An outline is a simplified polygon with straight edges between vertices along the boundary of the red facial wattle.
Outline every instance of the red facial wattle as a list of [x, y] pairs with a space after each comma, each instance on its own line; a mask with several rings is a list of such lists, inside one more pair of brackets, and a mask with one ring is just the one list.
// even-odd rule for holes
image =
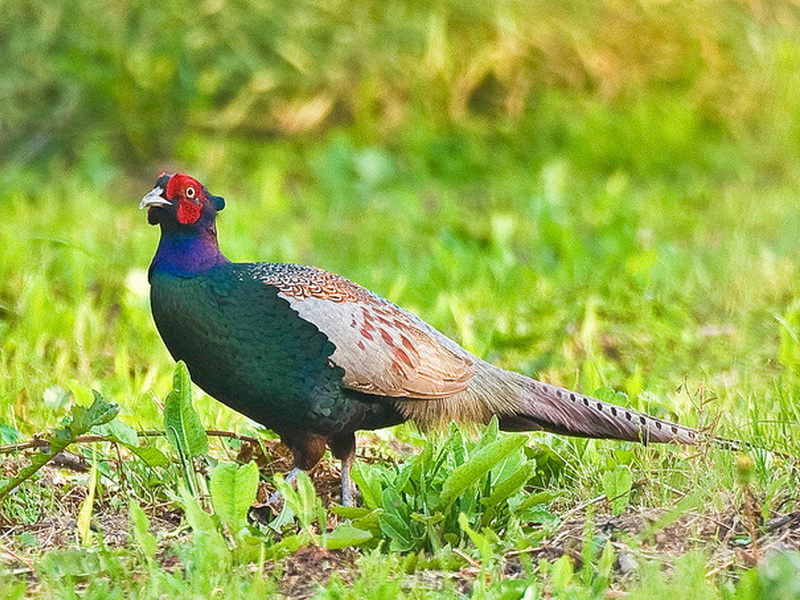
[[202, 204], [197, 196], [203, 187], [196, 180], [186, 175], [180, 174], [176, 174], [170, 178], [167, 184], [165, 192], [167, 198], [174, 202], [178, 200], [177, 220], [184, 225], [188, 225], [196, 223], [200, 218], [202, 211]]
[[184, 198], [181, 198], [178, 205], [177, 218], [180, 223], [184, 225], [194, 224], [199, 220], [202, 210], [202, 206]]

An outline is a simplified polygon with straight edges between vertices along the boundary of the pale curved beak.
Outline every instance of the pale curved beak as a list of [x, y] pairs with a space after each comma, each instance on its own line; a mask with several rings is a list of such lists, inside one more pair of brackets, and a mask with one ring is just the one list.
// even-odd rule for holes
[[138, 208], [143, 209], [152, 206], [171, 206], [171, 202], [165, 199], [162, 195], [164, 192], [163, 188], [156, 186], [147, 194], [143, 197]]

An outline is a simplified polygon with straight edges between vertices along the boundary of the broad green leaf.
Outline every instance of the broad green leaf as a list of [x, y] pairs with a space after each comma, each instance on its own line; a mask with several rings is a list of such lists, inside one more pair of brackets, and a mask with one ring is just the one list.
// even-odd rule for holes
[[311, 527], [315, 520], [320, 521], [320, 527], [324, 528], [327, 521], [321, 502], [307, 473], [300, 471], [295, 479], [296, 490], [278, 474], [274, 476], [273, 481], [278, 491], [284, 499], [286, 509], [291, 510], [297, 517], [303, 529], [312, 534]]
[[[297, 476], [296, 481], [298, 505], [292, 507], [295, 511], [301, 523], [308, 528], [319, 515], [319, 510], [321, 507], [321, 500], [317, 494], [310, 476], [304, 471], [300, 471]], [[320, 521], [319, 526], [324, 529], [326, 523]]]
[[488, 498], [485, 498], [481, 501], [488, 507], [493, 507], [503, 502], [512, 495], [518, 492], [534, 473], [536, 465], [529, 463], [519, 466], [519, 470], [509, 477], [495, 485], [492, 489], [491, 494]]
[[93, 403], [88, 407], [80, 405], [76, 405], [71, 409], [69, 427], [74, 437], [85, 434], [93, 427], [107, 423], [116, 417], [119, 412], [119, 406], [105, 401], [100, 393], [92, 389], [93, 397]]
[[467, 533], [473, 543], [478, 549], [483, 560], [487, 562], [491, 560], [493, 555], [493, 551], [491, 543], [486, 536], [474, 530], [470, 525], [466, 515], [463, 513], [459, 513], [458, 519], [459, 525], [463, 531]]
[[561, 523], [561, 519], [555, 514], [547, 510], [541, 509], [530, 509], [525, 511], [521, 511], [517, 513], [518, 518], [529, 524], [536, 524], [541, 525], [545, 528], [553, 528], [557, 526]]
[[240, 466], [230, 462], [219, 462], [211, 473], [210, 482], [211, 501], [216, 515], [225, 523], [234, 535], [246, 526], [247, 522], [246, 518], [249, 508], [256, 500], [259, 478], [257, 466], [254, 461]]
[[133, 446], [138, 447], [139, 443], [139, 438], [135, 429], [129, 425], [115, 419], [107, 423], [93, 426], [91, 430], [94, 434], [102, 436], [128, 447]]
[[375, 536], [380, 536], [380, 531], [379, 521], [380, 515], [384, 512], [381, 508], [375, 509], [370, 509], [363, 507], [353, 507], [333, 506], [328, 510], [337, 515], [349, 519], [354, 527], [371, 532]]
[[448, 434], [438, 452], [434, 453], [433, 445], [426, 444], [426, 450], [421, 454], [418, 467], [420, 471], [418, 479], [429, 480], [436, 478], [442, 470], [444, 477], [450, 471], [465, 461], [468, 453], [466, 444], [461, 430], [456, 423], [451, 423]]
[[232, 557], [224, 538], [215, 525], [210, 515], [201, 508], [197, 501], [185, 486], [181, 485], [180, 490], [181, 499], [185, 513], [185, 517], [193, 532], [193, 563], [191, 567], [194, 572], [209, 576], [231, 566]]
[[484, 515], [481, 522], [482, 526], [488, 526], [491, 519], [495, 516], [498, 505], [505, 502], [508, 498], [517, 493], [522, 487], [532, 476], [536, 466], [532, 464], [528, 463], [520, 467], [518, 471], [514, 474], [498, 484], [493, 488], [489, 497], [485, 497], [481, 499], [481, 503], [488, 509]]
[[414, 546], [411, 533], [408, 527], [408, 523], [402, 520], [394, 514], [384, 513], [379, 516], [379, 525], [381, 532], [390, 539], [390, 550], [395, 551], [406, 551], [411, 550]]
[[569, 555], [563, 554], [553, 565], [551, 571], [551, 583], [554, 590], [560, 599], [562, 597], [567, 598], [573, 594], [569, 593], [573, 590], [574, 572], [572, 561]]
[[414, 486], [409, 484], [412, 478], [413, 470], [412, 465], [407, 465], [402, 468], [395, 478], [393, 484], [393, 488], [399, 492], [414, 493]]
[[603, 589], [607, 588], [616, 558], [616, 554], [614, 550], [614, 546], [611, 542], [606, 541], [603, 546], [603, 550], [599, 560], [598, 561], [596, 571], [595, 584], [600, 583]]
[[162, 466], [168, 462], [167, 457], [159, 450], [153, 446], [141, 446], [139, 436], [134, 428], [115, 419], [105, 424], [94, 426], [91, 431], [95, 434], [100, 435], [123, 446], [151, 467]]
[[[295, 513], [285, 501], [280, 511], [268, 524], [269, 528], [278, 533], [284, 533], [287, 527], [292, 526], [293, 528], [295, 521]], [[273, 480], [276, 484], [277, 488], [277, 479], [273, 477]], [[281, 493], [281, 497], [285, 500], [286, 496]], [[278, 488], [278, 492], [280, 493], [280, 488]]]
[[332, 505], [330, 508], [330, 512], [336, 515], [352, 520], [362, 518], [380, 509], [371, 509], [364, 507], [345, 506], [337, 505]]
[[382, 498], [382, 508], [388, 513], [393, 514], [403, 521], [407, 521], [409, 517], [409, 507], [398, 492], [393, 487], [388, 487], [383, 491]]
[[519, 434], [502, 436], [482, 448], [470, 457], [468, 461], [454, 470], [444, 482], [440, 498], [442, 506], [446, 506], [453, 502], [462, 492], [485, 475], [496, 465], [522, 446], [527, 440], [526, 436]]
[[80, 436], [88, 432], [93, 426], [107, 423], [117, 415], [119, 411], [118, 405], [107, 403], [98, 392], [93, 391], [94, 398], [92, 404], [89, 408], [76, 404], [64, 422], [62, 427], [53, 431], [48, 439], [50, 445], [48, 450], [36, 453], [31, 460], [31, 464], [24, 468], [10, 481], [0, 488], [0, 501], [14, 489], [31, 476], [50, 460]]
[[517, 499], [513, 497], [512, 509], [515, 511], [523, 511], [535, 506], [548, 503], [560, 496], [563, 495], [563, 491], [544, 491], [524, 497], [517, 505]]
[[[437, 457], [439, 464], [434, 464], [433, 456], [434, 452], [434, 444], [430, 442], [425, 444], [420, 454], [411, 461], [411, 468], [410, 479], [419, 483], [430, 480], [435, 476], [438, 469], [444, 461], [446, 457], [443, 450]], [[456, 428], [455, 423], [451, 427]]]
[[174, 447], [192, 458], [206, 454], [208, 450], [208, 437], [192, 404], [191, 381], [185, 363], [179, 361], [176, 365], [173, 378], [173, 388], [166, 398], [164, 408], [164, 421], [167, 438]]
[[354, 527], [371, 532], [374, 536], [378, 536], [380, 533], [380, 527], [379, 520], [380, 516], [384, 512], [380, 509], [374, 509], [362, 517], [352, 519], [351, 521]]
[[358, 462], [356, 462], [351, 472], [352, 477], [361, 492], [362, 500], [365, 506], [371, 509], [378, 508], [381, 506], [380, 502], [382, 489], [377, 477], [373, 474], [371, 469], [369, 469]]
[[526, 459], [523, 449], [508, 455], [506, 459], [492, 469], [492, 483], [497, 482], [504, 481], [515, 474], [526, 465], [535, 463]]
[[[90, 578], [103, 570], [108, 563], [101, 552], [94, 548], [69, 548], [54, 549], [43, 556], [41, 560], [41, 572], [47, 575], [48, 579], [56, 581], [60, 580], [77, 578], [84, 579]], [[68, 593], [60, 596], [75, 600], [75, 595]]]
[[146, 515], [139, 505], [135, 500], [131, 499], [129, 506], [129, 514], [133, 532], [134, 538], [148, 562], [154, 561], [157, 548], [157, 542], [155, 537], [150, 531], [150, 524]]
[[605, 472], [602, 477], [604, 493], [610, 502], [613, 514], [619, 514], [624, 510], [628, 503], [633, 479], [630, 468], [626, 465], [617, 465], [613, 470]]
[[312, 537], [308, 532], [304, 531], [297, 534], [284, 537], [277, 543], [272, 545], [266, 550], [265, 557], [268, 559], [276, 560], [295, 552], [303, 546], [307, 546], [312, 543]]
[[496, 441], [500, 437], [499, 426], [499, 422], [496, 416], [493, 416], [484, 429], [479, 440], [478, 440], [473, 451], [479, 451], [483, 448]]
[[128, 449], [139, 458], [145, 462], [148, 466], [153, 467], [162, 466], [168, 463], [169, 460], [164, 453], [154, 446], [141, 446], [137, 447], [128, 447]]
[[249, 564], [261, 562], [265, 549], [265, 538], [261, 535], [254, 535], [250, 533], [248, 529], [242, 529], [236, 537], [236, 546], [233, 552], [233, 557], [236, 564]]
[[426, 515], [418, 513], [410, 513], [410, 519], [423, 524], [428, 525], [434, 525], [443, 521], [446, 519], [446, 516], [440, 512], [437, 512], [432, 515]]
[[15, 444], [20, 441], [21, 436], [20, 432], [14, 428], [4, 423], [0, 423], [0, 442], [4, 444]]
[[22, 600], [29, 598], [27, 586], [25, 581], [21, 581], [14, 583], [11, 580], [6, 582], [0, 583], [0, 592], [5, 600]]
[[324, 546], [328, 549], [338, 549], [350, 546], [358, 546], [372, 539], [373, 535], [368, 531], [356, 528], [351, 524], [346, 522], [339, 525], [333, 532], [326, 534]]

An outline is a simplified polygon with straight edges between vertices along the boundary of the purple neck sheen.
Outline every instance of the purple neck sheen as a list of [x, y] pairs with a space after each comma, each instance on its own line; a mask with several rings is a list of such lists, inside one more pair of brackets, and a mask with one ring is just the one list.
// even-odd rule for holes
[[183, 277], [190, 277], [202, 274], [216, 267], [229, 262], [219, 250], [215, 229], [213, 225], [198, 231], [193, 229], [186, 231], [179, 231], [162, 228], [162, 233], [157, 251], [151, 265], [150, 272], [161, 272]]

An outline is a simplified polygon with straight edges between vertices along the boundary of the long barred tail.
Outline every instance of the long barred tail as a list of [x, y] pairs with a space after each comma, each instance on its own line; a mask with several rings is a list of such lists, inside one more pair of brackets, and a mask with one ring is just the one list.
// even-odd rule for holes
[[500, 418], [500, 428], [513, 431], [540, 430], [573, 436], [637, 441], [646, 444], [651, 442], [674, 443], [694, 445], [704, 441], [724, 440], [705, 435], [691, 428], [643, 414], [637, 411], [621, 407], [555, 386], [517, 375], [513, 384], [517, 391], [518, 409], [512, 414], [503, 414]]
[[564, 435], [591, 438], [624, 440], [644, 443], [707, 444], [735, 451], [760, 449], [748, 443], [724, 438], [603, 401], [533, 379], [519, 373], [506, 370], [482, 361], [475, 361], [476, 372], [466, 391], [447, 398], [434, 400], [396, 399], [396, 406], [405, 417], [413, 420], [424, 429], [436, 429], [452, 421], [467, 423], [487, 423], [494, 415], [498, 418], [501, 429], [508, 431], [528, 431], [541, 430]]
[[510, 383], [516, 390], [518, 408], [511, 413], [500, 413], [500, 428], [509, 431], [542, 430], [560, 434], [581, 437], [635, 441], [647, 444], [651, 442], [695, 445], [703, 443], [736, 452], [761, 451], [780, 457], [797, 465], [800, 461], [798, 457], [743, 441], [717, 436], [618, 406], [514, 373]]

